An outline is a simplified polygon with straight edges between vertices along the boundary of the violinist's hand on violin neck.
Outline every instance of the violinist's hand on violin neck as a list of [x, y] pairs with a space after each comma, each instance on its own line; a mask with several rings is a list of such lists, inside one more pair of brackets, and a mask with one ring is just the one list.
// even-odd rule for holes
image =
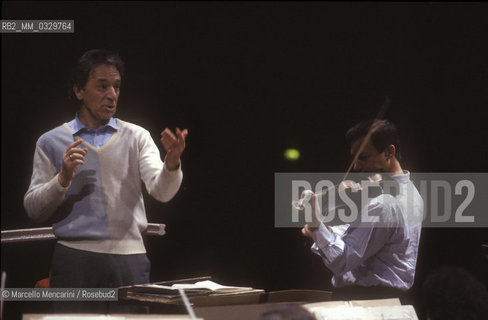
[[304, 190], [301, 195], [301, 199], [299, 200], [292, 201], [292, 204], [296, 209], [300, 211], [304, 210], [306, 205], [309, 201], [313, 193], [311, 190]]
[[303, 206], [305, 207], [307, 201], [310, 205], [311, 210], [311, 214], [307, 215], [307, 211], [306, 213], [305, 211], [307, 224], [310, 228], [315, 229], [321, 224], [321, 220], [318, 218], [322, 216], [321, 212], [321, 208], [319, 202], [319, 196], [315, 194], [310, 190], [304, 190], [302, 193], [301, 202], [303, 199]]

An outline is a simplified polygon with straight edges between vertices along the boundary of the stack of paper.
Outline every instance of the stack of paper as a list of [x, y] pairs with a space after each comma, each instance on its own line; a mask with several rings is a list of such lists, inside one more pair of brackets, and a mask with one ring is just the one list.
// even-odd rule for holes
[[218, 284], [209, 280], [204, 281], [200, 281], [195, 283], [190, 283], [186, 284], [182, 283], [174, 284], [170, 286], [160, 285], [155, 284], [139, 285], [133, 286], [136, 288], [143, 288], [147, 292], [161, 292], [167, 290], [175, 290], [182, 289], [186, 292], [193, 292], [216, 293], [233, 293], [250, 291], [254, 288], [248, 287], [226, 286]]
[[384, 299], [382, 300], [368, 300], [346, 301], [333, 301], [318, 303], [305, 304], [304, 306], [314, 314], [318, 320], [419, 320], [412, 305], [400, 305], [399, 299]]
[[[73, 314], [69, 315], [24, 315], [23, 319], [34, 320], [164, 320], [190, 320], [191, 318], [187, 316], [183, 315], [92, 315]], [[204, 319], [198, 318], [194, 318], [197, 320], [202, 320]]]

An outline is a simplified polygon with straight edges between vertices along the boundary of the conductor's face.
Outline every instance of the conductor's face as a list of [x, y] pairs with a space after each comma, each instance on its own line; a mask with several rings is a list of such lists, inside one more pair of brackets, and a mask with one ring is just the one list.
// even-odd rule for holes
[[[363, 172], [383, 172], [387, 171], [388, 164], [387, 159], [385, 152], [378, 152], [370, 140], [369, 140], [359, 155], [357, 161], [355, 162], [353, 167], [354, 171]], [[351, 155], [353, 159], [359, 149], [363, 139], [358, 139], [351, 144]]]
[[105, 124], [116, 112], [117, 103], [120, 92], [121, 77], [116, 67], [111, 65], [100, 65], [92, 69], [87, 82], [84, 88], [75, 87], [74, 90], [77, 98], [82, 102], [82, 106], [80, 110], [80, 119], [88, 126], [97, 128]]

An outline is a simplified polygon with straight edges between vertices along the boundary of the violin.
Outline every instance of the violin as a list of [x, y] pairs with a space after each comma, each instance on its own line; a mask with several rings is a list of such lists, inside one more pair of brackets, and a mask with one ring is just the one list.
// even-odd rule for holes
[[[299, 200], [292, 201], [292, 206], [300, 211], [304, 210], [306, 205], [314, 195], [317, 197], [323, 197], [328, 194], [332, 190], [329, 188], [321, 193], [314, 194], [311, 190], [304, 190], [302, 193], [302, 198]], [[334, 186], [334, 189], [340, 192], [345, 192], [349, 190], [353, 193], [363, 190], [363, 186], [360, 182], [356, 182], [352, 180], [343, 180], [342, 182]], [[374, 186], [378, 186], [381, 194], [383, 191], [381, 184], [383, 178], [381, 174], [377, 173], [367, 177], [367, 181], [371, 182]]]

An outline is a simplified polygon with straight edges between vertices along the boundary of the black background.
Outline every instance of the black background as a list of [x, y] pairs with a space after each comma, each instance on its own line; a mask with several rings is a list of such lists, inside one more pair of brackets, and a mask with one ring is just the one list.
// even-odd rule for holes
[[[30, 222], [22, 206], [23, 196], [29, 185], [36, 140], [42, 133], [73, 118], [76, 110], [67, 97], [68, 74], [78, 57], [91, 48], [108, 48], [120, 53], [129, 69], [123, 83], [116, 117], [141, 125], [151, 132], [156, 141], [163, 128], [188, 128], [187, 148], [182, 158], [184, 178], [180, 191], [170, 203], [162, 204], [146, 196], [148, 221], [167, 224], [167, 236], [146, 239], [148, 254], [152, 262], [152, 281], [211, 274], [216, 282], [275, 290], [295, 288], [330, 290], [330, 273], [309, 250], [310, 243], [295, 229], [274, 229], [274, 172], [345, 172], [349, 159], [343, 133], [358, 121], [374, 117], [387, 95], [393, 101], [386, 117], [397, 124], [402, 134], [403, 167], [414, 172], [485, 172], [487, 163], [488, 49], [488, 5], [480, 3], [450, 3], [204, 2], [2, 2], [2, 19], [74, 19], [75, 34], [2, 34], [1, 230], [41, 226]], [[428, 272], [441, 265], [461, 265], [486, 282], [487, 264], [480, 251], [481, 243], [488, 242], [486, 229], [424, 229], [421, 242], [416, 289]], [[7, 287], [32, 287], [36, 281], [48, 276], [53, 242], [2, 245], [1, 269], [7, 271]], [[283, 151], [291, 146], [301, 150], [301, 158], [293, 163], [284, 159]]]

